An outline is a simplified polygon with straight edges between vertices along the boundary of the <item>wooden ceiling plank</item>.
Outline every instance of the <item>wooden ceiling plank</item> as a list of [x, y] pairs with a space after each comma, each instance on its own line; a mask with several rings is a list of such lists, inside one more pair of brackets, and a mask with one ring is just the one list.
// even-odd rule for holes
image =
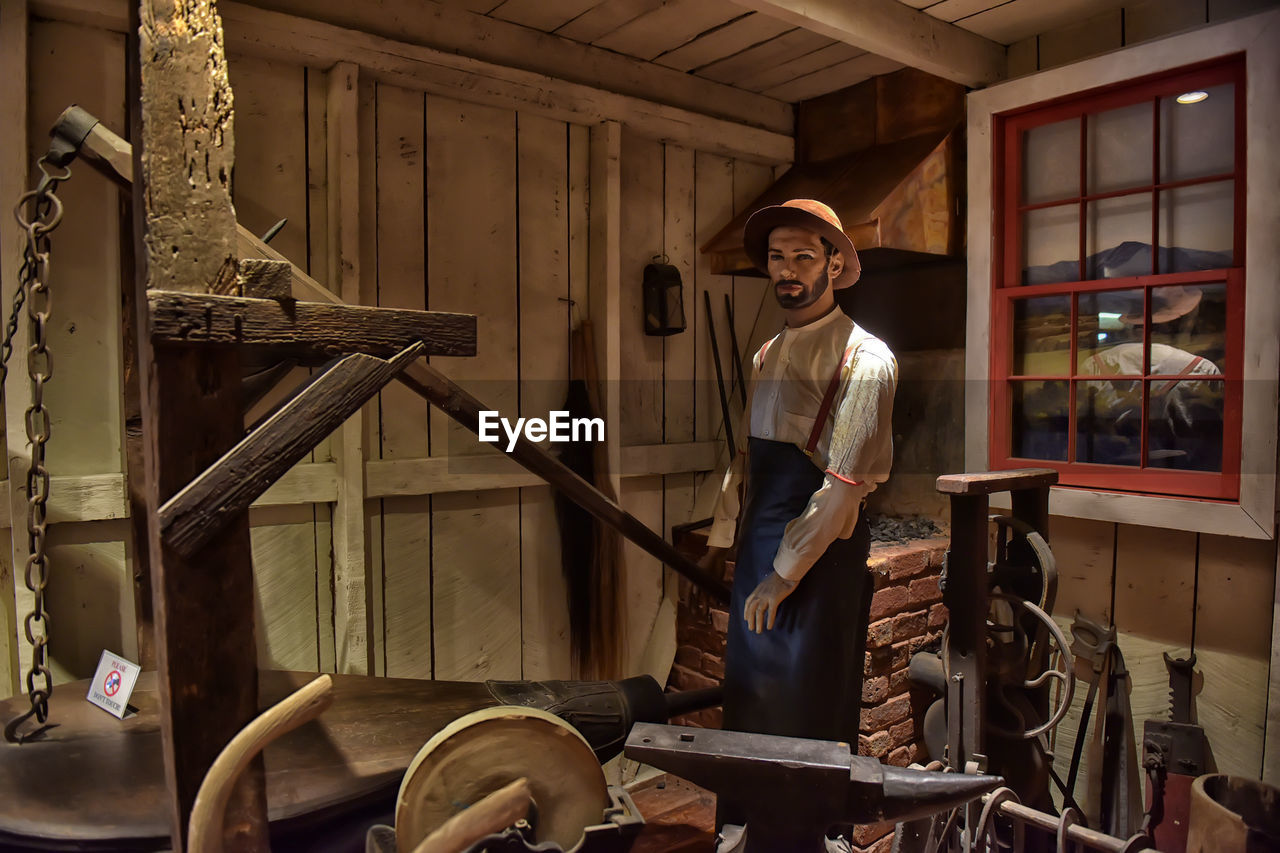
[[[308, 26], [314, 21], [349, 32], [348, 42], [367, 41], [366, 33], [409, 48], [420, 47], [508, 68], [709, 115], [788, 135], [793, 132], [794, 114], [789, 105], [711, 81], [511, 23], [440, 5], [430, 0], [379, 0], [380, 16], [368, 16], [363, 6], [346, 0], [253, 0], [251, 4], [220, 2], [229, 39], [233, 36], [227, 12], [256, 8], [286, 15]], [[41, 16], [123, 32], [127, 0], [37, 0], [31, 8]], [[247, 41], [261, 41], [251, 32], [240, 31]], [[287, 44], [278, 45], [280, 55], [291, 53]]]
[[486, 14], [495, 8], [502, 0], [439, 0], [440, 4], [455, 8], [462, 9], [480, 14]]
[[487, 16], [524, 26], [544, 32], [550, 33], [597, 5], [600, 0], [507, 0], [489, 12]]
[[1014, 0], [956, 21], [956, 26], [1001, 44], [1010, 44], [1028, 37], [1050, 31], [1125, 6], [1125, 0], [1059, 0], [1054, 3], [1045, 3], [1040, 0]]
[[789, 61], [763, 67], [756, 73], [740, 79], [737, 85], [752, 91], [760, 92], [783, 84], [792, 80], [828, 69], [859, 56], [866, 55], [865, 51], [843, 42], [835, 42], [825, 47]]
[[731, 3], [709, 3], [704, 0], [670, 0], [660, 7], [637, 18], [595, 42], [596, 46], [650, 61], [670, 49], [681, 46], [703, 33], [742, 15], [744, 10]]
[[863, 0], [855, 4], [843, 0], [735, 0], [745, 6], [887, 58], [969, 86], [986, 86], [1006, 77], [1006, 57], [1003, 45], [904, 5], [896, 0]]
[[657, 57], [653, 61], [657, 64], [683, 72], [694, 70], [762, 43], [792, 28], [789, 24], [759, 13], [751, 12]]
[[556, 35], [585, 44], [590, 44], [639, 17], [661, 6], [664, 0], [605, 0], [556, 30]]
[[871, 77], [893, 72], [902, 68], [903, 64], [872, 54], [864, 53], [858, 56], [833, 66], [816, 71], [766, 90], [773, 97], [790, 102], [802, 101], [854, 85]]
[[931, 4], [924, 10], [928, 14], [943, 21], [952, 22], [975, 15], [1005, 3], [1007, 0], [943, 0], [940, 2]]
[[723, 83], [734, 83], [743, 76], [754, 72], [757, 68], [789, 61], [832, 44], [834, 40], [801, 28], [794, 28], [775, 38], [742, 51], [698, 70], [695, 76]]

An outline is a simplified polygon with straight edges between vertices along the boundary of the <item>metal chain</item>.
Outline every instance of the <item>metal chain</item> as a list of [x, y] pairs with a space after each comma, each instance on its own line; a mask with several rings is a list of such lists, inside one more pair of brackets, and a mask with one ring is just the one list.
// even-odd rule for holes
[[[28, 512], [27, 523], [29, 550], [24, 576], [26, 587], [33, 595], [32, 609], [24, 619], [24, 634], [31, 647], [31, 661], [25, 678], [31, 708], [5, 725], [5, 740], [19, 743], [38, 736], [48, 729], [48, 703], [54, 689], [47, 653], [50, 622], [44, 594], [48, 583], [46, 504], [49, 496], [50, 477], [45, 462], [45, 448], [50, 436], [50, 417], [43, 399], [45, 385], [53, 375], [52, 359], [47, 347], [51, 302], [49, 287], [50, 233], [59, 225], [63, 214], [62, 202], [56, 195], [57, 184], [70, 178], [70, 170], [64, 167], [62, 173], [53, 173], [47, 159], [42, 157], [38, 164], [43, 176], [36, 189], [22, 195], [15, 209], [15, 217], [27, 236], [11, 314], [0, 349], [0, 384], [7, 380], [7, 364], [24, 302], [30, 326], [27, 369], [31, 385], [31, 403], [25, 414], [26, 433], [31, 446], [31, 460], [27, 475]], [[34, 715], [39, 726], [34, 731], [19, 735], [18, 728]]]

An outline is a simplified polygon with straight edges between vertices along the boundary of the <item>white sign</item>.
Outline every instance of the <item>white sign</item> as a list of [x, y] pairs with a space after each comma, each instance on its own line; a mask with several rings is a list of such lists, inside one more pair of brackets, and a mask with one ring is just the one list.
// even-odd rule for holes
[[128, 701], [141, 670], [139, 666], [109, 651], [103, 650], [95, 675], [91, 681], [87, 697], [88, 701], [104, 709], [118, 718], [123, 719], [128, 706]]

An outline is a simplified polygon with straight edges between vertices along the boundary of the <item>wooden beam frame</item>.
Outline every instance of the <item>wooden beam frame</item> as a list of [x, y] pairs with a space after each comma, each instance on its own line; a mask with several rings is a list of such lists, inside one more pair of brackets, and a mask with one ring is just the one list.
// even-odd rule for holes
[[391, 309], [362, 306], [239, 297], [151, 290], [148, 294], [152, 343], [158, 345], [193, 344], [264, 348], [281, 355], [317, 359], [322, 362], [336, 355], [357, 352], [384, 357], [391, 356], [417, 340], [425, 345], [424, 355], [474, 356], [476, 351], [476, 316], [468, 314]]
[[[133, 10], [138, 31], [140, 112], [134, 128], [134, 236], [147, 288], [224, 293], [237, 286], [236, 222], [230, 192], [233, 151], [232, 102], [219, 20], [212, 0], [175, 4], [159, 0], [144, 0]], [[189, 819], [199, 786], [224, 745], [258, 713], [255, 589], [247, 511], [241, 511], [197, 554], [184, 558], [167, 547], [154, 523], [148, 530], [153, 596], [162, 744], [173, 848], [180, 853], [186, 846]], [[233, 350], [186, 348], [157, 355], [146, 335], [137, 335], [148, 515], [155, 519], [163, 503], [220, 456], [243, 435], [239, 355]], [[239, 777], [232, 790], [223, 839], [229, 850], [268, 850], [264, 764], [258, 759]], [[148, 327], [147, 300], [137, 297], [138, 330]]]
[[[654, 101], [447, 52], [232, 2], [222, 3], [228, 49], [269, 59], [322, 68], [345, 62], [359, 67], [361, 76], [419, 91], [546, 116], [587, 126], [603, 121], [621, 121], [646, 136], [736, 158], [773, 165], [793, 161], [794, 149], [790, 119], [769, 129], [749, 125], [744, 118], [732, 120]], [[51, 18], [124, 31], [125, 0], [36, 0], [33, 11]], [[766, 98], [765, 105], [782, 103]]]
[[740, 5], [893, 60], [971, 87], [982, 87], [998, 82], [1007, 76], [1006, 50], [1004, 46], [893, 0], [734, 0]]
[[460, 4], [430, 0], [378, 0], [376, 16], [369, 14], [364, 5], [340, 0], [245, 0], [249, 5], [460, 55], [626, 95], [699, 112], [789, 135], [794, 122], [789, 103], [650, 63], [610, 49], [601, 48], [460, 8]]

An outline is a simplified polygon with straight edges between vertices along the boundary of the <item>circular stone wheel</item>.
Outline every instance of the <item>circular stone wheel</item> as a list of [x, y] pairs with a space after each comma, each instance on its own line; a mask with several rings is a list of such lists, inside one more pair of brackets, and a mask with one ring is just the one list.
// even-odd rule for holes
[[407, 853], [449, 819], [491, 793], [522, 777], [528, 780], [535, 806], [534, 832], [536, 843], [552, 841], [568, 852], [580, 843], [586, 827], [599, 824], [609, 801], [604, 774], [589, 744], [573, 727], [555, 715], [539, 709], [514, 706], [498, 706], [479, 710], [458, 718], [432, 737], [413, 759], [402, 782], [396, 808], [397, 850]]

